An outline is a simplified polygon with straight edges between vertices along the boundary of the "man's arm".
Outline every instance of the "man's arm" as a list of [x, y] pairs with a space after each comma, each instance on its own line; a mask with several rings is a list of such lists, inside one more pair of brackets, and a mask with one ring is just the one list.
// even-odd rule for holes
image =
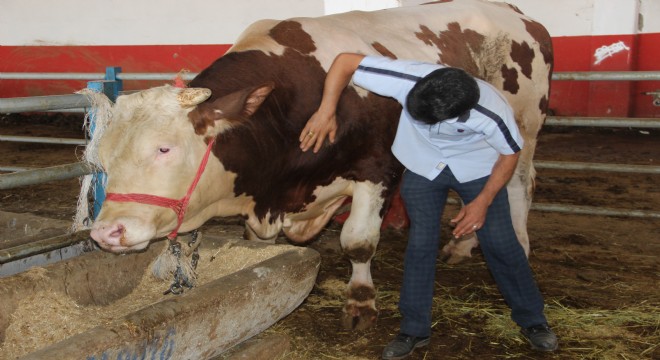
[[507, 183], [513, 174], [519, 157], [520, 152], [509, 155], [500, 155], [493, 168], [492, 173], [479, 195], [471, 202], [465, 205], [451, 221], [456, 224], [453, 234], [457, 239], [462, 236], [473, 232], [479, 229], [483, 226], [485, 219], [487, 210], [496, 195]]
[[327, 135], [331, 143], [334, 143], [337, 129], [336, 114], [336, 110], [341, 94], [348, 84], [365, 55], [349, 53], [341, 53], [335, 59], [329, 70], [325, 80], [322, 100], [319, 108], [308, 121], [306, 125], [299, 136], [300, 148], [305, 152], [314, 145], [314, 153], [318, 152]]

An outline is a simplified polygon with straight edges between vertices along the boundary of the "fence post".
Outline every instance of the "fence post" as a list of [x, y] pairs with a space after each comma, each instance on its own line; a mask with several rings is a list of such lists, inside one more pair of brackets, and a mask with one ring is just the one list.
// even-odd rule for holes
[[123, 80], [122, 80], [118, 78], [118, 74], [121, 73], [121, 67], [106, 67], [105, 80], [108, 81], [112, 81], [116, 83], [116, 92], [112, 93], [114, 94], [114, 98], [110, 98], [113, 102], [115, 101], [117, 96], [119, 92], [123, 91]]
[[[106, 67], [106, 80], [94, 81], [88, 82], [87, 88], [105, 95], [113, 102], [115, 102], [123, 86], [122, 81], [117, 79], [116, 75], [121, 71], [121, 67]], [[92, 183], [94, 187], [94, 200], [92, 212], [92, 219], [96, 218], [105, 199], [105, 190], [103, 185], [106, 177], [104, 173], [95, 173], [93, 176]], [[95, 115], [93, 111], [90, 111], [88, 118], [90, 123], [89, 126], [89, 137], [93, 134], [95, 126]]]

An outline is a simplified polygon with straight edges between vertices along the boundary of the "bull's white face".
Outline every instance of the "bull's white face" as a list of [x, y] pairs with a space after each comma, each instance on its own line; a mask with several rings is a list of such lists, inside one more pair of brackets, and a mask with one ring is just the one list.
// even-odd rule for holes
[[[202, 136], [196, 135], [187, 115], [195, 105], [182, 106], [178, 95], [181, 89], [166, 86], [120, 97], [113, 109], [111, 121], [99, 144], [99, 156], [107, 176], [106, 192], [124, 194], [134, 193], [155, 195], [179, 200], [185, 195], [206, 150], [206, 145]], [[175, 212], [168, 208], [132, 202], [106, 201], [92, 228], [91, 236], [102, 248], [115, 252], [144, 249], [151, 239], [165, 236], [178, 224]], [[222, 167], [212, 156], [191, 200], [180, 232], [196, 228], [208, 218], [204, 213], [217, 197], [211, 191], [218, 191], [218, 186], [210, 187], [210, 179], [217, 179]], [[211, 92], [207, 91], [197, 95], [196, 102], [204, 101]]]

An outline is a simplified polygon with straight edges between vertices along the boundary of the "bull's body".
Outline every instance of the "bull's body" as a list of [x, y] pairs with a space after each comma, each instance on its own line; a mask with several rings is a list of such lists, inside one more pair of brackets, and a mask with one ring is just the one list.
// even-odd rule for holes
[[[401, 107], [393, 100], [373, 95], [351, 85], [344, 91], [337, 113], [339, 131], [335, 144], [324, 146], [318, 154], [299, 150], [298, 135], [320, 102], [325, 74], [335, 56], [344, 51], [426, 61], [460, 67], [500, 89], [511, 104], [526, 143], [515, 174], [508, 186], [514, 224], [521, 243], [528, 249], [526, 226], [534, 173], [531, 162], [537, 134], [545, 117], [552, 61], [550, 38], [543, 27], [507, 5], [471, 0], [464, 0], [373, 12], [354, 12], [317, 18], [299, 18], [282, 21], [264, 20], [249, 26], [229, 52], [198, 75], [188, 87], [211, 89], [211, 98], [200, 97], [184, 106], [177, 99], [182, 90], [170, 87], [152, 89], [118, 99], [114, 118], [100, 144], [100, 155], [108, 176], [108, 193], [144, 193], [176, 198], [183, 196], [194, 175], [205, 148], [204, 139], [217, 136], [212, 157], [192, 198], [180, 231], [195, 229], [214, 216], [244, 215], [250, 239], [272, 240], [282, 231], [295, 242], [310, 240], [319, 232], [346, 198], [352, 197], [351, 212], [341, 231], [341, 245], [354, 265], [345, 310], [347, 326], [368, 326], [376, 319], [375, 292], [370, 273], [370, 261], [377, 245], [382, 218], [399, 181], [403, 168], [390, 152]], [[175, 215], [167, 209], [135, 203], [106, 202], [91, 232], [102, 247], [115, 251], [145, 248], [151, 239], [167, 235], [177, 224]], [[464, 256], [477, 241], [462, 242]]]

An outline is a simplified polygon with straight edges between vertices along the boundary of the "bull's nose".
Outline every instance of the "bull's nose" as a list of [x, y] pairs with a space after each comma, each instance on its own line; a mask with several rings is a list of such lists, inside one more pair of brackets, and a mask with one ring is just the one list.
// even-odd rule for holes
[[101, 224], [94, 226], [90, 234], [93, 239], [99, 243], [103, 243], [112, 246], [123, 246], [122, 241], [123, 243], [125, 232], [125, 227], [121, 224], [115, 223], [117, 224]]

